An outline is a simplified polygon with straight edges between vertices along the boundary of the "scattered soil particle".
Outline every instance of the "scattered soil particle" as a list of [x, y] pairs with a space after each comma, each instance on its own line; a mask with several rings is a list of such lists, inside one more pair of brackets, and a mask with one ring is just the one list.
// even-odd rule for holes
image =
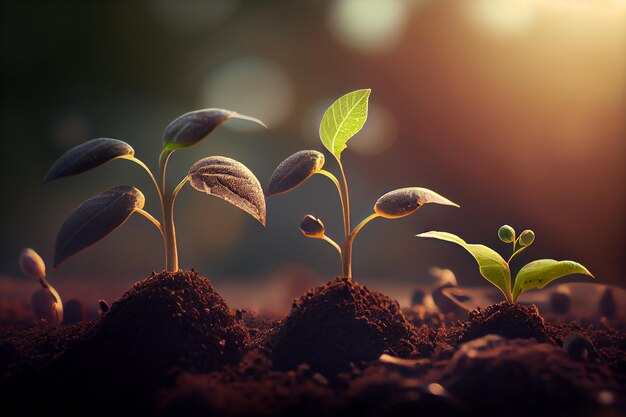
[[495, 413], [507, 415], [529, 415], [535, 412], [542, 414], [580, 413], [602, 407], [602, 396], [614, 398], [622, 390], [615, 381], [610, 370], [602, 365], [588, 361], [577, 361], [570, 359], [564, 350], [551, 344], [522, 339], [508, 340], [498, 336], [491, 335], [463, 344], [447, 365], [440, 380], [442, 385], [470, 409], [478, 413]]
[[491, 334], [495, 334], [508, 339], [512, 339], [519, 338], [524, 339], [533, 338], [541, 342], [546, 342], [550, 340], [550, 337], [546, 330], [544, 321], [535, 305], [526, 306], [515, 303], [502, 302], [483, 309], [478, 308], [469, 312], [469, 317], [467, 321], [462, 323], [463, 329], [459, 341], [463, 343]]
[[375, 360], [384, 352], [401, 357], [408, 357], [415, 350], [412, 341], [414, 332], [402, 313], [397, 302], [383, 294], [370, 290], [366, 287], [346, 278], [339, 277], [321, 287], [312, 290], [294, 301], [290, 315], [286, 319], [273, 344], [274, 360], [278, 369], [295, 369], [299, 364], [306, 363], [313, 369], [326, 375], [333, 375], [350, 369], [350, 363]]

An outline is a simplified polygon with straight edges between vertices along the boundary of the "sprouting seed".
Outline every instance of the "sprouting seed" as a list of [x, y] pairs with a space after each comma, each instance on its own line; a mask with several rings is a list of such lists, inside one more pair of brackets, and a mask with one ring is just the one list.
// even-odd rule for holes
[[[594, 277], [583, 265], [572, 261], [558, 261], [550, 259], [542, 259], [531, 262], [522, 267], [517, 274], [513, 286], [511, 277], [510, 264], [514, 257], [534, 243], [535, 235], [532, 230], [524, 230], [517, 239], [508, 239], [515, 234], [512, 227], [504, 225], [498, 231], [499, 238], [507, 243], [513, 244], [512, 253], [507, 262], [495, 251], [486, 246], [478, 244], [470, 244], [452, 233], [433, 231], [417, 234], [418, 237], [432, 238], [455, 243], [463, 247], [476, 259], [482, 276], [498, 288], [504, 295], [506, 300], [512, 303], [516, 302], [520, 294], [529, 290], [537, 288], [542, 289], [549, 283], [561, 277], [572, 274], [582, 274]], [[503, 229], [507, 232], [502, 233]]]
[[147, 172], [153, 182], [161, 204], [161, 222], [144, 209], [145, 197], [141, 191], [131, 186], [118, 186], [105, 191], [87, 200], [73, 211], [62, 226], [57, 236], [54, 259], [55, 269], [69, 257], [99, 241], [125, 222], [134, 213], [138, 213], [154, 224], [162, 236], [164, 243], [167, 272], [178, 271], [178, 254], [173, 212], [175, 201], [179, 192], [188, 181], [195, 190], [221, 198], [250, 214], [265, 226], [266, 215], [264, 195], [259, 182], [251, 171], [242, 164], [229, 158], [221, 157], [206, 158], [194, 164], [186, 176], [173, 188], [167, 188], [166, 172], [169, 159], [175, 151], [196, 145], [229, 119], [243, 119], [265, 126], [259, 119], [222, 109], [205, 109], [184, 114], [169, 124], [164, 131], [162, 151], [159, 160], [159, 177], [155, 176], [145, 163], [135, 157], [135, 151], [130, 145], [120, 140], [107, 138], [94, 139], [69, 150], [54, 162], [44, 179], [44, 184], [57, 179], [81, 173], [116, 159], [126, 159], [139, 165]]
[[38, 280], [42, 288], [34, 292], [31, 301], [31, 307], [37, 319], [45, 319], [51, 326], [57, 326], [61, 324], [63, 320], [63, 304], [60, 296], [53, 286], [46, 280], [46, 268], [45, 263], [39, 254], [31, 248], [24, 248], [20, 253], [18, 261], [21, 270], [27, 276]]
[[362, 89], [347, 94], [339, 98], [326, 110], [320, 124], [319, 133], [322, 144], [334, 156], [339, 168], [341, 181], [332, 173], [324, 169], [325, 159], [323, 154], [314, 150], [306, 150], [297, 152], [280, 163], [273, 173], [266, 191], [266, 196], [276, 195], [292, 190], [317, 173], [330, 179], [337, 189], [341, 202], [343, 218], [343, 242], [341, 246], [325, 234], [321, 220], [309, 215], [305, 216], [300, 226], [300, 230], [305, 236], [324, 240], [335, 248], [340, 255], [342, 266], [342, 276], [352, 278], [352, 250], [354, 238], [364, 225], [378, 217], [394, 219], [409, 215], [426, 203], [433, 203], [458, 207], [458, 205], [438, 194], [425, 188], [413, 187], [398, 189], [383, 195], [374, 206], [374, 212], [361, 221], [356, 227], [352, 228], [351, 223], [350, 202], [347, 179], [341, 160], [341, 155], [349, 140], [361, 130], [367, 119], [370, 89]]
[[505, 243], [510, 243], [514, 242], [516, 238], [515, 231], [511, 226], [507, 225], [502, 225], [498, 231], [498, 236], [501, 241]]

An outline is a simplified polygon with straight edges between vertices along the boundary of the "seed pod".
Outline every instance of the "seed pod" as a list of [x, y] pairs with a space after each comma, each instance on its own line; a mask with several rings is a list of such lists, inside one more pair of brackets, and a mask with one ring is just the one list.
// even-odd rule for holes
[[306, 215], [301, 222], [300, 226], [300, 230], [304, 236], [312, 238], [320, 238], [324, 237], [325, 233], [325, 228], [321, 220], [311, 215]]
[[527, 246], [531, 245], [534, 241], [535, 239], [535, 235], [533, 231], [531, 230], [524, 230], [520, 235], [519, 240], [520, 238], [520, 244], [523, 246]]
[[41, 257], [32, 249], [28, 248], [24, 248], [21, 252], [19, 256], [19, 265], [23, 273], [28, 276], [36, 279], [40, 279], [45, 277], [46, 273], [46, 269], [45, 264]]
[[325, 162], [325, 158], [322, 153], [314, 150], [304, 150], [295, 153], [287, 158], [276, 168], [271, 177], [270, 182], [265, 193], [268, 196], [274, 195], [286, 192], [298, 186], [312, 175], [321, 170]]
[[459, 207], [457, 204], [438, 194], [428, 189], [417, 187], [410, 187], [390, 191], [378, 199], [374, 206], [374, 211], [379, 215], [383, 217], [392, 219], [406, 216], [414, 212], [424, 204], [431, 203]]
[[498, 236], [501, 241], [505, 243], [511, 243], [515, 241], [515, 231], [511, 226], [507, 225], [502, 225], [498, 231]]

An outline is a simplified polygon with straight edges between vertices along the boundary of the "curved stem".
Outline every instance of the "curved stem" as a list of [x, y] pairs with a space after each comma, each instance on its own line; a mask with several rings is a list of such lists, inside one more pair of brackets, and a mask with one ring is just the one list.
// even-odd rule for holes
[[159, 221], [146, 211], [142, 209], [135, 209], [135, 213], [136, 212], [140, 214], [146, 218], [157, 227], [163, 237], [164, 235], [163, 229]]
[[353, 241], [355, 237], [362, 228], [368, 223], [372, 220], [381, 216], [377, 213], [373, 213], [364, 219], [355, 227], [350, 236], [351, 241]]
[[189, 180], [189, 176], [185, 176], [176, 187], [173, 192], [172, 195], [172, 199], [174, 203], [176, 199], [178, 194], [182, 188]]
[[57, 325], [61, 323], [63, 319], [63, 304], [61, 298], [59, 294], [53, 286], [49, 284], [45, 277], [40, 277], [39, 281], [41, 285], [44, 289], [48, 290], [55, 300], [55, 311], [57, 315], [57, 321], [58, 321]]
[[319, 239], [321, 239], [327, 242], [336, 249], [340, 256], [341, 258], [342, 254], [342, 251], [339, 245], [332, 239], [325, 235], [324, 236]]
[[349, 194], [346, 176], [341, 162], [339, 158], [336, 159], [339, 166], [343, 183], [342, 203], [344, 226], [344, 230], [345, 238], [344, 243], [342, 265], [342, 275], [350, 279], [352, 278], [352, 245], [350, 237], [350, 205]]
[[149, 175], [157, 190], [160, 199], [162, 199], [162, 193], [161, 188], [152, 172], [149, 168], [144, 162], [133, 156], [131, 157], [125, 157], [126, 159], [135, 163], [142, 167], [148, 174]]

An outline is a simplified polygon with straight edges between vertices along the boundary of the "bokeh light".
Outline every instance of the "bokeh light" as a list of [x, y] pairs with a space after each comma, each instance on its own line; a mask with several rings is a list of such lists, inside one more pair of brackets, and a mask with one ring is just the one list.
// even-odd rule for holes
[[[221, 64], [210, 73], [204, 82], [202, 90], [202, 102], [205, 107], [217, 107], [236, 110], [241, 113], [253, 116], [263, 120], [270, 128], [278, 128], [290, 116], [295, 100], [295, 89], [290, 77], [285, 68], [275, 61], [263, 58], [251, 57], [243, 57]], [[255, 131], [263, 128], [253, 123], [230, 123], [226, 126], [239, 131]]]

